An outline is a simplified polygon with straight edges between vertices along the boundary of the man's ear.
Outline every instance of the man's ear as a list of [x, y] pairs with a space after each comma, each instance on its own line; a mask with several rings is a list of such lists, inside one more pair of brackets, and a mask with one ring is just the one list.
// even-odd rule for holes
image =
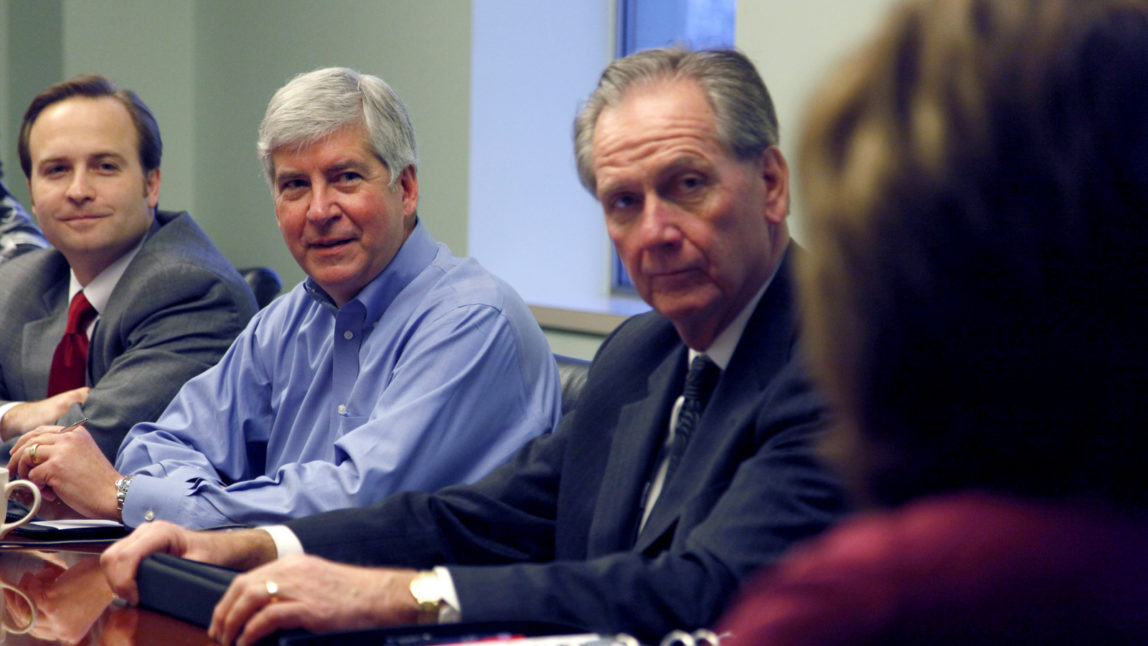
[[149, 208], [155, 209], [158, 204], [159, 195], [162, 176], [161, 170], [157, 168], [147, 172], [145, 176], [145, 195]]
[[789, 174], [788, 165], [780, 149], [776, 146], [771, 146], [762, 152], [759, 162], [760, 171], [766, 187], [766, 195], [765, 214], [767, 221], [776, 224], [783, 223], [789, 212]]
[[419, 191], [418, 187], [417, 172], [416, 168], [412, 165], [405, 167], [400, 176], [398, 188], [402, 193], [403, 214], [408, 218], [413, 216], [417, 208]]

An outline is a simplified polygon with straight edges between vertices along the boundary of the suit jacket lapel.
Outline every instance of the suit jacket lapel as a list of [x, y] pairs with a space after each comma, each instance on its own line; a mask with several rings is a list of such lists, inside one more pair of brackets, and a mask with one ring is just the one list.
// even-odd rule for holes
[[750, 318], [729, 364], [716, 385], [713, 395], [699, 421], [699, 430], [691, 440], [672, 480], [666, 483], [634, 547], [640, 551], [647, 549], [666, 532], [671, 530], [683, 507], [698, 491], [698, 483], [706, 481], [705, 475], [731, 435], [726, 429], [750, 425], [756, 412], [758, 396], [768, 384], [772, 375], [789, 361], [796, 322], [790, 280], [790, 258], [793, 254], [788, 254]]
[[[57, 345], [62, 337], [66, 323], [68, 275], [66, 262], [60, 262], [58, 267], [49, 267], [53, 271], [45, 272], [56, 279], [43, 283], [42, 291], [37, 298], [31, 300], [26, 322], [22, 329], [21, 352], [23, 388], [30, 398], [41, 399], [46, 396], [48, 384], [48, 369]], [[43, 366], [42, 370], [34, 367]]]
[[588, 552], [591, 556], [629, 549], [633, 541], [641, 511], [639, 506], [652, 471], [654, 459], [667, 436], [671, 408], [683, 385], [687, 354], [684, 344], [678, 343], [647, 377], [647, 396], [624, 406], [620, 412], [588, 539]]

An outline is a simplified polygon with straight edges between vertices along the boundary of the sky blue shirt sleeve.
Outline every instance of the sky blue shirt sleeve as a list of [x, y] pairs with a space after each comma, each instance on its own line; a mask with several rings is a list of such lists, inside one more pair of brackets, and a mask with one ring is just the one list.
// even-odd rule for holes
[[[556, 426], [560, 411], [558, 378], [548, 346], [526, 308], [504, 307], [496, 292], [476, 304], [466, 278], [423, 294], [418, 279], [388, 304], [387, 315], [375, 320], [368, 308], [354, 301], [331, 317], [310, 306], [293, 309], [288, 303], [260, 313], [219, 364], [186, 384], [159, 420], [132, 428], [116, 462], [119, 472], [136, 474], [124, 504], [123, 521], [132, 527], [153, 519], [166, 519], [191, 528], [233, 523], [267, 524], [337, 508], [367, 505], [401, 489], [434, 490], [450, 484], [475, 481], [506, 460], [523, 442]], [[283, 298], [309, 298], [297, 289]], [[274, 379], [289, 370], [290, 379]]]

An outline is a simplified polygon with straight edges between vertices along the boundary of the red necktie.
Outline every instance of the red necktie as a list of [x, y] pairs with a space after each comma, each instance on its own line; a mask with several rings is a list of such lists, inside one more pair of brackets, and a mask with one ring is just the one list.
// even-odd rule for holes
[[86, 329], [97, 313], [81, 291], [74, 296], [70, 304], [64, 335], [54, 353], [49, 375], [48, 397], [86, 385], [86, 370], [89, 345]]

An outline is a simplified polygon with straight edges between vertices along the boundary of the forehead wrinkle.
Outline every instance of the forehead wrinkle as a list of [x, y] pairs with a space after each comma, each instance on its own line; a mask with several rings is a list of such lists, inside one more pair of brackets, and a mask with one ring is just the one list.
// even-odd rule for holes
[[598, 152], [598, 158], [629, 150], [640, 151], [652, 146], [658, 146], [669, 140], [678, 138], [700, 140], [713, 138], [712, 125], [708, 120], [684, 115], [661, 119], [642, 119], [635, 129], [633, 122], [638, 118], [624, 118], [619, 116], [614, 119], [617, 123], [600, 123], [591, 146]]
[[304, 164], [295, 164], [284, 161], [276, 165], [276, 177], [285, 176], [296, 176], [309, 174], [310, 171], [302, 169], [303, 166], [312, 166], [320, 172], [324, 174], [350, 169], [355, 169], [362, 168], [367, 165], [362, 162], [349, 157], [337, 158], [334, 162], [328, 163]]
[[599, 115], [592, 142], [593, 164], [598, 193], [602, 194], [643, 176], [664, 174], [665, 167], [673, 164], [680, 168], [683, 159], [708, 160], [724, 151], [717, 140], [713, 110], [699, 88], [674, 84], [657, 84], [630, 94], [619, 103], [606, 109]]
[[328, 173], [335, 173], [347, 170], [364, 170], [368, 168], [369, 164], [362, 160], [350, 158], [344, 160], [340, 160], [323, 168]]
[[[668, 135], [633, 146], [620, 146], [615, 153], [603, 153], [595, 171], [601, 174], [600, 183], [608, 189], [619, 182], [619, 176], [640, 175], [650, 171], [654, 177], [660, 177], [677, 172], [685, 168], [703, 166], [708, 167], [713, 165], [712, 155], [720, 153], [719, 149], [708, 144], [705, 137], [672, 135]], [[666, 145], [665, 139], [676, 140]]]

